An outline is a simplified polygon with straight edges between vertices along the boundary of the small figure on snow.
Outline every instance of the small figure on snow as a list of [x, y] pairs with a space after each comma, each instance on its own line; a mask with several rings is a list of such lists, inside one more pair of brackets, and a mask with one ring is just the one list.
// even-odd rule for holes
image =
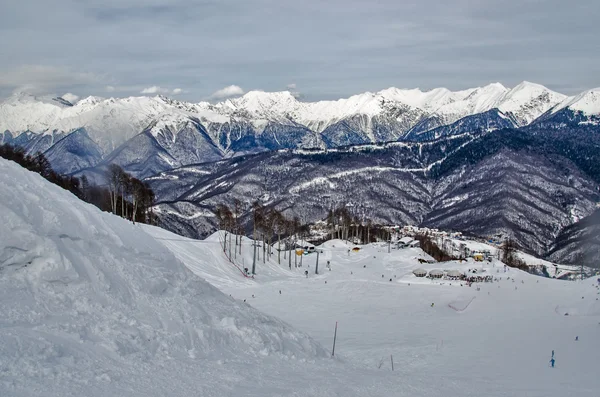
[[305, 273], [306, 278], [308, 278], [308, 270], [306, 270]]
[[431, 303], [431, 307], [434, 307], [434, 303]]
[[553, 369], [555, 366], [555, 360], [553, 356], [550, 361], [550, 364]]
[[280, 289], [279, 292], [280, 296], [282, 293]]
[[575, 339], [575, 341], [578, 341], [578, 336], [576, 336]]

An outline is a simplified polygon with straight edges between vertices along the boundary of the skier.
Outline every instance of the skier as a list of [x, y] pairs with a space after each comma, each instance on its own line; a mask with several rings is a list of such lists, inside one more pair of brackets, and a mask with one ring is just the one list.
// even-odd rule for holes
[[578, 336], [576, 336], [575, 339], [575, 341], [578, 341]]
[[306, 278], [308, 278], [308, 270], [305, 271]]
[[553, 356], [550, 361], [551, 367], [554, 368], [555, 366], [555, 360]]
[[431, 307], [434, 307], [434, 303], [431, 303]]

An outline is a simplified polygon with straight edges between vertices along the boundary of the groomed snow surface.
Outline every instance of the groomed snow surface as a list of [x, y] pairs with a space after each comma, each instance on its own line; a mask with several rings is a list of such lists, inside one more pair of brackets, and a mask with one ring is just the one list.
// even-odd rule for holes
[[[597, 396], [600, 385], [597, 369], [600, 327], [600, 306], [595, 281], [569, 282], [539, 278], [510, 268], [506, 274], [501, 263], [419, 263], [418, 258], [429, 259], [419, 248], [387, 251], [386, 245], [371, 244], [354, 253], [344, 241], [332, 240], [320, 247], [319, 274], [315, 275], [316, 253], [302, 256], [302, 267], [289, 269], [287, 257], [279, 266], [276, 254], [263, 264], [262, 249], [255, 280], [244, 277], [237, 267], [251, 267], [251, 240], [243, 240], [242, 253], [234, 257], [235, 266], [226, 259], [221, 247], [222, 232], [204, 241], [190, 240], [155, 227], [135, 224], [102, 212], [13, 163], [0, 159], [0, 396], [480, 396]], [[456, 281], [432, 281], [411, 275], [415, 268], [470, 271], [502, 278], [499, 282], [469, 286]], [[339, 325], [335, 359], [329, 357], [335, 322]], [[549, 368], [551, 350], [555, 350], [556, 368]]]

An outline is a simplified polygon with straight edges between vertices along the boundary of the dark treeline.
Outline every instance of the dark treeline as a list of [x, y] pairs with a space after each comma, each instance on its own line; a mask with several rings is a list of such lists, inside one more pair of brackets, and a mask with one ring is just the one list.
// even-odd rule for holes
[[31, 171], [38, 173], [48, 181], [74, 193], [78, 198], [83, 198], [81, 186], [81, 181], [77, 178], [70, 176], [63, 176], [55, 172], [47, 159], [43, 154], [38, 152], [36, 155], [29, 155], [25, 153], [24, 149], [5, 144], [0, 146], [0, 157], [13, 161], [25, 168]]
[[152, 212], [152, 208], [154, 201], [154, 194], [147, 184], [133, 177], [116, 164], [110, 165], [106, 175], [109, 182], [109, 188], [91, 184], [85, 176], [79, 178], [72, 176], [61, 175], [53, 170], [47, 158], [41, 153], [30, 155], [22, 148], [5, 144], [0, 146], [0, 157], [13, 161], [25, 168], [39, 174], [47, 180], [69, 191], [82, 200], [94, 205], [100, 209], [121, 216], [134, 222], [149, 223], [155, 223], [155, 218]]

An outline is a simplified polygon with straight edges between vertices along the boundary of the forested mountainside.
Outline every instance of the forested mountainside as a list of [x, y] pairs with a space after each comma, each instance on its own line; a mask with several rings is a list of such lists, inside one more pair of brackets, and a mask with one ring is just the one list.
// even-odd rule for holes
[[360, 219], [387, 224], [413, 224], [457, 230], [481, 236], [513, 236], [521, 247], [538, 255], [547, 254], [562, 231], [592, 213], [600, 200], [599, 182], [600, 178], [600, 137], [593, 128], [581, 127], [570, 131], [509, 129], [477, 134], [466, 134], [424, 143], [395, 143], [357, 146], [332, 150], [285, 150], [184, 167], [147, 179], [158, 196], [161, 220], [167, 228], [189, 236], [202, 237], [216, 226], [212, 211], [218, 203], [232, 203], [236, 198], [248, 204], [256, 199], [309, 223], [325, 218], [329, 210], [344, 206]]

